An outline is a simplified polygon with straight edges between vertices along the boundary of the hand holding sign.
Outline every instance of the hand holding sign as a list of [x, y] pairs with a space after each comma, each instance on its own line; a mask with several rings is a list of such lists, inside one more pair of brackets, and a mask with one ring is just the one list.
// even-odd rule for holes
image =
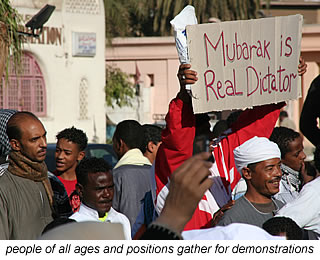
[[305, 61], [301, 55], [299, 59], [298, 72], [299, 76], [303, 76], [307, 70], [307, 63], [306, 65]]
[[193, 70], [189, 69], [191, 68], [191, 65], [189, 64], [183, 64], [179, 66], [179, 70], [177, 76], [179, 80], [180, 84], [180, 87], [182, 87], [186, 85], [187, 84], [193, 84], [198, 80], [197, 76], [197, 72]]
[[190, 103], [191, 101], [190, 96], [186, 89], [186, 84], [191, 85], [195, 83], [198, 80], [196, 71], [190, 69], [192, 65], [188, 64], [181, 64], [179, 67], [178, 73], [177, 76], [179, 80], [180, 86], [180, 91], [178, 94], [179, 98], [184, 102], [186, 103]]

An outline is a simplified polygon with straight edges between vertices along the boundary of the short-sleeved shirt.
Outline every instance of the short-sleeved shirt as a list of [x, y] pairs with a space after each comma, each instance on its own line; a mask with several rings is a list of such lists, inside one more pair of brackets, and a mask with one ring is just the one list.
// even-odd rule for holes
[[284, 204], [280, 201], [273, 199], [272, 200], [275, 206], [275, 210], [271, 212], [267, 213], [262, 212], [255, 208], [248, 200], [244, 195], [237, 200], [235, 202], [234, 206], [230, 209], [226, 211], [221, 219], [218, 224], [220, 226], [224, 226], [228, 225], [232, 223], [242, 223], [254, 225], [262, 228], [263, 223], [274, 216], [277, 212]]

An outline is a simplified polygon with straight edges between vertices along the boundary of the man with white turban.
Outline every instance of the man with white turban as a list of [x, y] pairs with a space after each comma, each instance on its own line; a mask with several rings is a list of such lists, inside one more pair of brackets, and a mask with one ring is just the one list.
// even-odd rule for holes
[[272, 196], [279, 192], [279, 186], [282, 174], [280, 168], [281, 162], [280, 157], [280, 151], [277, 145], [269, 140], [268, 138], [255, 136], [234, 149], [234, 157], [236, 168], [245, 180], [247, 185], [247, 190], [244, 196], [238, 199], [230, 210], [226, 211], [217, 225], [224, 226], [233, 223], [245, 223], [261, 227], [264, 222], [274, 216], [279, 209], [283, 206], [283, 203], [277, 200], [272, 198]]

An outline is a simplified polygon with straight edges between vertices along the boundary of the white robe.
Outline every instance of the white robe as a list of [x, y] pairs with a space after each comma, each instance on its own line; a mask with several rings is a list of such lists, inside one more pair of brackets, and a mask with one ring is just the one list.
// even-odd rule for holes
[[305, 229], [314, 231], [320, 234], [320, 205], [319, 201], [320, 193], [320, 176], [312, 181], [304, 185], [297, 198], [292, 201], [288, 203], [277, 212], [277, 216], [281, 216], [288, 217], [294, 220], [300, 227]]

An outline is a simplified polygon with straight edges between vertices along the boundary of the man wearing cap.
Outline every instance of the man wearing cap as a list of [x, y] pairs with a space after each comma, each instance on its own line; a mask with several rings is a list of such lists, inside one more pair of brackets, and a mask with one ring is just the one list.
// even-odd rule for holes
[[237, 169], [245, 180], [247, 185], [247, 190], [244, 196], [238, 199], [230, 210], [226, 211], [217, 225], [224, 226], [233, 223], [245, 223], [261, 227], [264, 222], [274, 216], [279, 209], [283, 206], [283, 203], [277, 200], [272, 198], [272, 196], [279, 192], [279, 186], [282, 174], [280, 167], [281, 163], [280, 156], [280, 151], [277, 145], [264, 137], [257, 137], [255, 136], [234, 149], [234, 156], [235, 164]]

